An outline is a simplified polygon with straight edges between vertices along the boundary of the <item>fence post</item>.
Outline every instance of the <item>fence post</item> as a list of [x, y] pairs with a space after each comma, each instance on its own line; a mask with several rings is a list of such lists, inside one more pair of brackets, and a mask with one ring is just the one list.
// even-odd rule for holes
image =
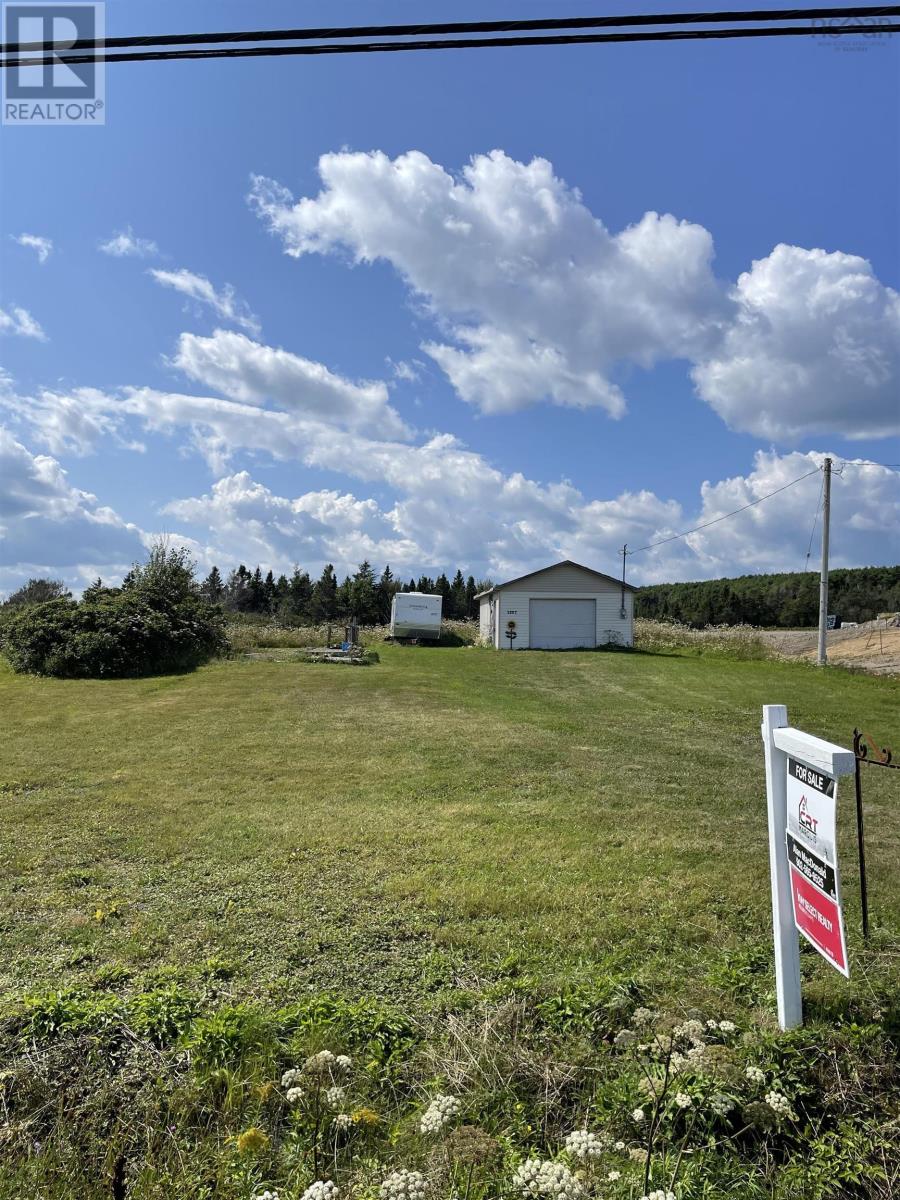
[[777, 1004], [779, 1024], [783, 1030], [802, 1025], [802, 1004], [800, 971], [799, 938], [794, 924], [790, 880], [785, 839], [787, 819], [787, 754], [774, 745], [773, 730], [788, 726], [786, 706], [766, 704], [763, 708], [762, 734], [765, 756], [770, 869]]

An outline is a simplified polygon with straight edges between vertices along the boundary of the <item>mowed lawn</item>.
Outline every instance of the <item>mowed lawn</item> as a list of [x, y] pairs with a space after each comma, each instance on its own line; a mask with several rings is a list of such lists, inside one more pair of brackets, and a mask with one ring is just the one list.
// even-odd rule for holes
[[[365, 669], [266, 661], [222, 661], [190, 675], [136, 681], [72, 682], [17, 676], [0, 666], [0, 794], [4, 810], [0, 863], [0, 992], [10, 995], [114, 979], [113, 967], [136, 985], [194, 972], [211, 956], [233, 964], [232, 994], [282, 1002], [314, 989], [377, 994], [417, 1008], [517, 977], [549, 986], [609, 974], [635, 980], [647, 997], [768, 1006], [770, 937], [764, 781], [759, 726], [763, 703], [786, 703], [794, 724], [849, 746], [855, 723], [900, 746], [900, 683], [800, 665], [671, 654], [499, 653], [472, 649], [384, 647], [378, 664]], [[866, 778], [873, 941], [860, 942], [852, 778], [840, 790], [841, 844], [855, 980], [848, 985], [810, 953], [803, 958], [811, 1002], [832, 1003], [898, 982], [900, 773], [869, 769]]]

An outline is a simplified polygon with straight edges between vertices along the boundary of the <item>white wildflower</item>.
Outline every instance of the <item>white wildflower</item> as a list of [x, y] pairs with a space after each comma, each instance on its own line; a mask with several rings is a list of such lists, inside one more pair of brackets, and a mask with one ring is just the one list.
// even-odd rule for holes
[[292, 1105], [298, 1104], [302, 1099], [304, 1095], [303, 1089], [294, 1085], [288, 1089], [286, 1093], [287, 1102]]
[[632, 1019], [632, 1024], [637, 1027], [644, 1027], [648, 1025], [652, 1022], [656, 1015], [654, 1011], [645, 1007], [640, 1007], [635, 1010]]
[[341, 1086], [335, 1085], [328, 1088], [324, 1094], [325, 1103], [330, 1108], [335, 1109], [339, 1108], [343, 1101], [345, 1096], [345, 1089]]
[[593, 1132], [584, 1129], [573, 1131], [566, 1136], [564, 1149], [574, 1156], [585, 1161], [601, 1157], [610, 1143]]
[[304, 1072], [311, 1075], [325, 1075], [330, 1074], [336, 1060], [332, 1052], [327, 1050], [323, 1050], [309, 1057], [306, 1061], [303, 1068]]
[[342, 1130], [346, 1130], [353, 1127], [354, 1122], [351, 1115], [346, 1113], [340, 1113], [336, 1115], [334, 1122], [335, 1128]]
[[695, 1045], [689, 1048], [686, 1056], [690, 1063], [697, 1066], [704, 1058], [706, 1051], [706, 1045]]
[[640, 1200], [677, 1200], [674, 1191], [663, 1189], [657, 1189], [641, 1197]]
[[380, 1200], [424, 1200], [425, 1192], [425, 1177], [419, 1172], [402, 1169], [392, 1173], [380, 1185]]
[[710, 1107], [714, 1114], [721, 1117], [725, 1116], [731, 1111], [734, 1106], [731, 1100], [726, 1096], [720, 1093], [716, 1093], [710, 1099]]
[[671, 1054], [669, 1061], [669, 1069], [671, 1074], [678, 1074], [687, 1066], [689, 1061], [687, 1056], [676, 1051]]
[[278, 1192], [267, 1189], [261, 1193], [254, 1194], [253, 1200], [279, 1200], [279, 1196]]
[[525, 1196], [538, 1197], [547, 1197], [551, 1200], [575, 1200], [583, 1194], [579, 1183], [566, 1166], [560, 1163], [529, 1158], [517, 1168], [513, 1175], [513, 1186]]
[[337, 1200], [340, 1191], [332, 1181], [314, 1181], [302, 1194], [301, 1200]]
[[290, 1088], [300, 1080], [303, 1072], [298, 1068], [290, 1068], [284, 1072], [281, 1078], [281, 1084], [283, 1088]]
[[441, 1093], [433, 1099], [422, 1116], [419, 1125], [421, 1133], [428, 1135], [439, 1133], [461, 1109], [461, 1103], [457, 1097]]
[[690, 1041], [695, 1044], [702, 1043], [705, 1030], [702, 1022], [695, 1019], [691, 1019], [676, 1027], [673, 1032], [673, 1036], [677, 1039], [680, 1038]]
[[690, 1109], [693, 1105], [693, 1100], [689, 1095], [683, 1092], [679, 1092], [675, 1094], [674, 1101], [678, 1108], [685, 1109]]
[[615, 1150], [621, 1152], [626, 1149], [626, 1143], [620, 1140], [615, 1142], [614, 1147]]
[[732, 1034], [736, 1032], [737, 1028], [735, 1022], [724, 1020], [719, 1023], [719, 1031], [726, 1034]]
[[766, 1093], [765, 1100], [766, 1104], [773, 1110], [778, 1117], [792, 1118], [794, 1114], [789, 1100], [784, 1094], [774, 1090], [771, 1090]]
[[706, 1028], [711, 1031], [715, 1031], [719, 1028], [719, 1024], [715, 1019], [711, 1019], [706, 1021]]
[[643, 1123], [645, 1119], [645, 1111], [641, 1108], [635, 1108], [631, 1114], [632, 1120], [637, 1124]]
[[751, 1065], [746, 1067], [745, 1074], [746, 1079], [752, 1083], [761, 1084], [765, 1082], [765, 1072], [757, 1066]]
[[336, 1056], [333, 1066], [335, 1070], [341, 1074], [345, 1074], [349, 1073], [352, 1067], [352, 1060], [350, 1056], [343, 1054]]
[[621, 1029], [615, 1036], [613, 1040], [615, 1045], [620, 1048], [626, 1048], [636, 1040], [636, 1035], [633, 1030], [627, 1029]]
[[607, 1175], [607, 1180], [611, 1182], [617, 1182], [621, 1177], [621, 1172], [617, 1170], [610, 1170]]

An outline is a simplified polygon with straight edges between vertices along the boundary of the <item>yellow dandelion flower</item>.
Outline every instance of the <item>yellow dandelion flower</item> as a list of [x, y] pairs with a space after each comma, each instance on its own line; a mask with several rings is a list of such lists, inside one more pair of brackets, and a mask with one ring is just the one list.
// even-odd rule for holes
[[254, 1089], [255, 1095], [263, 1102], [269, 1101], [275, 1089], [275, 1082], [270, 1080], [257, 1085]]

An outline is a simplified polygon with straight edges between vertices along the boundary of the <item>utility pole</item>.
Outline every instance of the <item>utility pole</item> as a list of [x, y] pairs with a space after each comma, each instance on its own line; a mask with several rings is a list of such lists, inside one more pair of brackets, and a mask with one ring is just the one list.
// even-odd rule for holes
[[829, 559], [829, 537], [832, 459], [828, 457], [824, 458], [822, 548], [820, 583], [818, 647], [817, 665], [822, 666], [827, 664], [826, 636], [827, 630]]
[[626, 617], [625, 590], [626, 563], [627, 549], [627, 542], [622, 549], [622, 584], [621, 595], [620, 614], [623, 619]]

